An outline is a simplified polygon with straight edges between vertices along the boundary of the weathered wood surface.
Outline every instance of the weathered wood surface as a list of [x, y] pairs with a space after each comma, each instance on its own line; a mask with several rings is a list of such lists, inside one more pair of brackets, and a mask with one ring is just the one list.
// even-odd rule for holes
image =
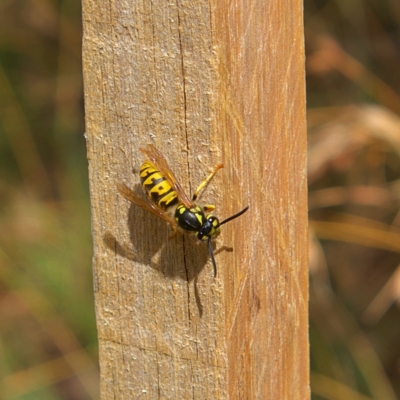
[[[123, 1], [107, 3], [83, 0], [83, 45], [86, 121], [92, 212], [94, 284], [100, 355], [102, 399], [305, 399], [309, 397], [308, 381], [307, 264], [306, 147], [304, 57], [301, 1], [254, 0], [246, 1]], [[225, 164], [203, 196], [205, 201], [217, 204], [216, 215], [223, 219], [249, 204], [250, 212], [224, 226], [216, 245], [218, 276], [214, 279], [206, 245], [189, 236], [168, 239], [171, 230], [166, 223], [128, 203], [116, 190], [115, 182], [122, 182], [137, 190], [139, 179], [131, 170], [140, 168], [143, 157], [138, 148], [145, 143], [153, 143], [164, 153], [186, 190], [191, 193], [212, 167], [221, 162]]]

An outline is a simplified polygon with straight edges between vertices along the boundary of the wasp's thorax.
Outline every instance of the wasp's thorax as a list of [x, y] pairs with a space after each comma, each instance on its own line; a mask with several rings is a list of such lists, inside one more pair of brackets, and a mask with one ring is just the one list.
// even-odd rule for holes
[[206, 217], [200, 206], [196, 206], [190, 209], [181, 204], [176, 208], [175, 215], [175, 220], [180, 228], [186, 231], [195, 232], [198, 239], [201, 240], [208, 240], [209, 238], [214, 239], [219, 235], [220, 231], [220, 225], [218, 220], [215, 216], [209, 215]]

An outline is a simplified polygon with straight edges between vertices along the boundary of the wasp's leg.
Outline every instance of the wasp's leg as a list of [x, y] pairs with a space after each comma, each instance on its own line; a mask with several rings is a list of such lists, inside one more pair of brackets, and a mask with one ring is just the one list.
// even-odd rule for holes
[[192, 199], [192, 201], [194, 201], [199, 197], [199, 193], [203, 190], [205, 189], [205, 188], [209, 183], [217, 172], [217, 171], [223, 167], [223, 164], [218, 164], [207, 178], [202, 182], [194, 193]]
[[171, 225], [173, 229], [173, 233], [169, 236], [169, 240], [173, 239], [176, 235], [177, 235], [178, 231], [175, 225]]
[[204, 212], [207, 213], [209, 213], [215, 210], [216, 207], [213, 205], [208, 204], [206, 205], [205, 205], [202, 207]]

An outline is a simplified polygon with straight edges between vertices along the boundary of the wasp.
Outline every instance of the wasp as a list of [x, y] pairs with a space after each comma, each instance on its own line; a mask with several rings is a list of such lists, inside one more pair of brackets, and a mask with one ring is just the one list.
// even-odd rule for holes
[[207, 178], [202, 182], [194, 193], [191, 200], [186, 195], [181, 185], [170, 168], [165, 158], [157, 148], [150, 144], [139, 149], [147, 158], [140, 167], [140, 179], [142, 187], [147, 197], [145, 199], [137, 195], [128, 187], [125, 184], [117, 183], [117, 188], [121, 195], [134, 204], [151, 213], [163, 219], [171, 224], [175, 235], [178, 230], [188, 233], [194, 233], [199, 240], [204, 241], [208, 241], [208, 248], [214, 271], [214, 276], [218, 275], [212, 244], [212, 239], [215, 239], [220, 233], [220, 226], [242, 215], [248, 210], [249, 206], [245, 207], [243, 210], [220, 222], [217, 218], [210, 213], [215, 209], [215, 205], [207, 205], [199, 206], [195, 202], [199, 197], [200, 193], [205, 189], [219, 169], [224, 166], [221, 164], [217, 165]]

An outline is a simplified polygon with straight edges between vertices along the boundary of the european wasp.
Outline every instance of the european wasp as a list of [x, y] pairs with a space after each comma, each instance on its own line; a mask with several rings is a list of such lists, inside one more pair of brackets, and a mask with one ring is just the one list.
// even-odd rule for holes
[[140, 197], [124, 184], [117, 183], [117, 187], [121, 195], [129, 201], [147, 211], [148, 211], [170, 223], [175, 233], [179, 230], [189, 233], [194, 233], [199, 240], [208, 241], [208, 247], [214, 270], [214, 277], [217, 273], [216, 263], [213, 252], [212, 242], [220, 233], [220, 226], [242, 215], [248, 210], [248, 206], [241, 211], [220, 222], [217, 217], [209, 213], [214, 210], [216, 206], [210, 205], [206, 205], [200, 206], [194, 203], [199, 197], [200, 192], [204, 190], [219, 169], [224, 166], [221, 164], [217, 165], [211, 173], [199, 186], [193, 195], [191, 201], [186, 195], [182, 187], [171, 170], [165, 158], [160, 151], [150, 144], [139, 150], [149, 158], [145, 160], [140, 168], [140, 177], [142, 188], [147, 196], [146, 200]]

